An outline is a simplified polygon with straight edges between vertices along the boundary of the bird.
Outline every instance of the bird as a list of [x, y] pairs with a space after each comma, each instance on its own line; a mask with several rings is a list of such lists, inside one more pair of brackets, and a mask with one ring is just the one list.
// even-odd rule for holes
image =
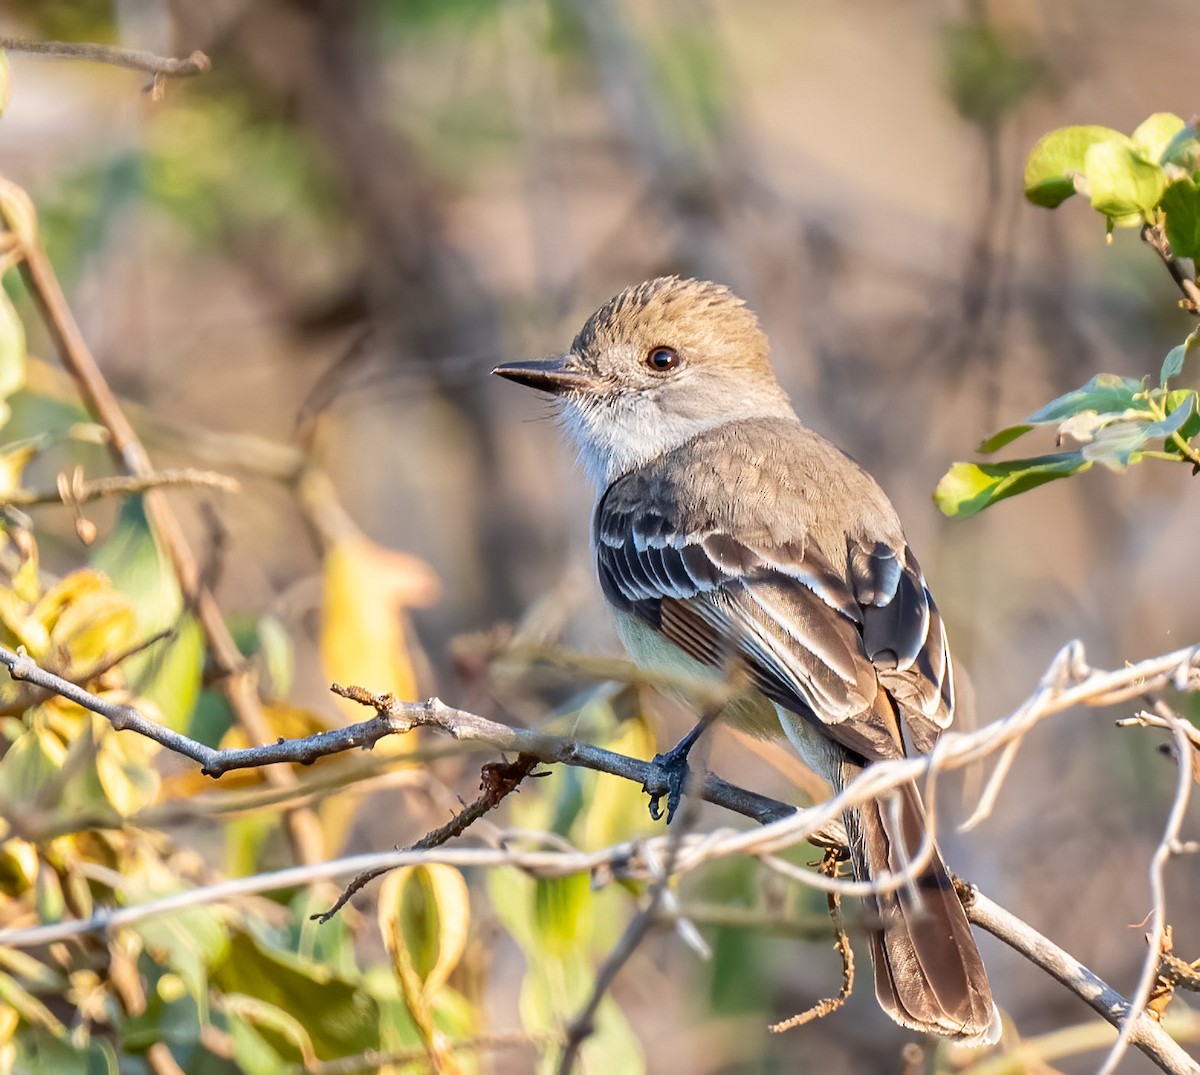
[[[659, 675], [737, 676], [745, 686], [718, 717], [755, 734], [789, 741], [837, 793], [873, 762], [928, 752], [955, 715], [953, 667], [944, 623], [891, 501], [865, 469], [801, 421], [772, 371], [768, 338], [753, 310], [726, 285], [667, 275], [624, 289], [590, 316], [563, 355], [498, 365], [492, 373], [551, 396], [596, 494], [591, 533], [598, 580], [625, 648], [640, 667]], [[865, 896], [865, 915], [877, 997], [883, 1010], [901, 1026], [971, 1046], [993, 1044], [1001, 1025], [984, 965], [952, 879], [935, 844], [911, 885]], [[875, 798], [844, 813], [851, 868], [860, 882], [894, 874], [916, 859], [926, 835], [926, 815], [919, 790], [911, 781], [897, 788], [889, 807]], [[708, 723], [704, 718], [676, 747], [657, 758], [672, 769], [668, 822], [678, 801], [688, 752]]]

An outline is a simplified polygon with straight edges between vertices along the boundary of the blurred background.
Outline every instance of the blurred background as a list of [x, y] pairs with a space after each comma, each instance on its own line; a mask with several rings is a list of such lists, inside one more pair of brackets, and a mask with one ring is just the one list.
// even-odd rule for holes
[[[1022, 199], [1023, 160], [1036, 138], [1056, 126], [1095, 122], [1129, 132], [1153, 111], [1195, 111], [1193, 0], [816, 4], [807, 0], [176, 0], [9, 0], [0, 33], [29, 38], [105, 41], [177, 56], [204, 49], [212, 73], [169, 83], [156, 103], [131, 71], [11, 54], [12, 99], [0, 125], [0, 171], [32, 195], [45, 244], [88, 342], [160, 466], [203, 466], [237, 476], [240, 495], [171, 494], [231, 620], [282, 634], [290, 671], [274, 680], [280, 699], [318, 723], [358, 718], [329, 698], [332, 601], [382, 606], [410, 689], [510, 722], [533, 722], [614, 697], [584, 675], [512, 659], [512, 640], [595, 655], [620, 654], [591, 571], [587, 540], [591, 495], [543, 402], [487, 375], [495, 363], [563, 350], [588, 314], [625, 285], [667, 272], [722, 280], [751, 302], [772, 338], [775, 367], [805, 420], [859, 459], [894, 499], [943, 611], [981, 723], [1005, 715], [1030, 693], [1058, 648], [1079, 637], [1093, 665], [1111, 667], [1188, 645], [1200, 630], [1199, 504], [1188, 468], [1152, 463], [1124, 476], [1094, 470], [961, 521], [942, 518], [929, 498], [941, 474], [986, 436], [1102, 370], [1140, 378], [1191, 328], [1162, 265], [1130, 231], [1106, 246], [1101, 219], [1080, 202], [1047, 213]], [[950, 865], [1128, 994], [1143, 960], [1148, 864], [1172, 791], [1174, 768], [1153, 732], [1115, 730], [1112, 712], [1084, 710], [1053, 719], [1030, 735], [991, 819], [967, 837], [944, 836]], [[613, 987], [621, 1065], [593, 1057], [591, 1069], [664, 1072], [901, 1071], [904, 1034], [878, 1013], [865, 972], [848, 1010], [779, 1037], [765, 1027], [835, 991], [841, 974], [828, 937], [700, 922], [717, 955], [706, 965], [668, 932], [642, 948]], [[479, 758], [437, 761], [438, 793], [370, 783], [339, 797], [328, 854], [407, 843], [443, 820], [456, 795], [473, 796]], [[530, 1026], [527, 969], [537, 958], [494, 903], [498, 884], [471, 877], [473, 942], [492, 946], [477, 995], [492, 1027]], [[999, 1002], [1025, 1038], [1092, 1019], [1081, 1003], [999, 943], [981, 941]], [[30, 387], [13, 400], [12, 438], [70, 425], [81, 417], [23, 291], [8, 285], [29, 328]], [[684, 886], [703, 905], [822, 913], [823, 899], [787, 893], [742, 865], [712, 870]], [[709, 763], [729, 779], [802, 802], [789, 761], [717, 733]], [[559, 771], [524, 794], [508, 823], [578, 835], [582, 779]], [[596, 735], [645, 756], [683, 730], [687, 716], [662, 704], [622, 722], [622, 694]], [[35, 512], [43, 568], [61, 574], [89, 559], [62, 508]], [[1200, 955], [1194, 856], [1169, 868], [1176, 951]], [[26, 484], [42, 487], [75, 461], [94, 476], [112, 467], [102, 449], [65, 441], [30, 464]], [[598, 904], [583, 980], [619, 933], [633, 900]], [[369, 547], [332, 594], [330, 552], [349, 533]], [[108, 502], [89, 509], [102, 548], [129, 519]], [[533, 1049], [471, 1060], [489, 1071], [533, 1070]], [[240, 870], [282, 864], [287, 848], [262, 840]], [[618, 830], [654, 831], [632, 792]], [[385, 658], [364, 686], [401, 691]], [[1094, 1070], [1095, 1053], [1053, 1061], [1065, 1071]], [[365, 926], [357, 948], [367, 962], [382, 951]], [[184, 823], [181, 839], [216, 853]]]

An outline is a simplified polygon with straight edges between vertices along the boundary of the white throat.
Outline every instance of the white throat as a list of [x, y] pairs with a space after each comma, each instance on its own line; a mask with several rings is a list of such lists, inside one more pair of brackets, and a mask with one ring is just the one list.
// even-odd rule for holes
[[706, 415], [685, 415], [664, 411], [651, 400], [621, 393], [604, 397], [567, 400], [562, 412], [562, 423], [575, 442], [580, 463], [598, 495], [619, 478], [669, 452], [706, 431], [734, 421], [765, 417], [795, 417], [794, 412], [785, 395], [777, 391], [751, 400], [743, 399], [736, 408]]

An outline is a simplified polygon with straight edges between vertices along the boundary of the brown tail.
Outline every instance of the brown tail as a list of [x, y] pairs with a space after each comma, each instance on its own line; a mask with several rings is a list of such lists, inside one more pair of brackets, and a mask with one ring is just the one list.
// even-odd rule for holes
[[[984, 967], [965, 913], [946, 868], [935, 848], [932, 859], [915, 880], [916, 884], [866, 898], [867, 923], [873, 927], [869, 944], [880, 1006], [900, 1025], [969, 1045], [993, 1044], [999, 1037], [1000, 1023]], [[845, 816], [854, 874], [859, 881], [877, 878], [888, 872], [897, 873], [919, 853], [925, 830], [925, 815], [916, 787], [910, 783], [897, 790], [899, 810], [874, 800]], [[857, 773], [859, 766], [843, 773], [846, 781]]]

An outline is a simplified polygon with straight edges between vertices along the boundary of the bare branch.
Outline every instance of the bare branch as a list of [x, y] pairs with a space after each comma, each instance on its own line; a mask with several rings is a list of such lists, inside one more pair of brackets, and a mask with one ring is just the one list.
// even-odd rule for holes
[[[698, 782], [696, 774], [690, 773], [684, 791], [688, 793], [681, 812], [668, 836], [665, 863], [660, 864], [656, 856], [650, 855], [647, 860], [656, 877], [644, 905], [628, 924], [619, 942], [609, 953], [596, 975], [590, 997], [567, 1026], [565, 1042], [558, 1066], [558, 1075], [570, 1075], [578, 1060], [583, 1043], [594, 1031], [596, 1012], [619, 972], [631, 958], [642, 942], [659, 923], [661, 907], [679, 910], [669, 887], [674, 872], [681, 841], [695, 821], [696, 807], [693, 786]], [[711, 707], [701, 716], [700, 727], [707, 726], [719, 711], [719, 707]], [[696, 933], [692, 925], [679, 918], [676, 923], [677, 929]], [[650, 812], [654, 816], [652, 799]]]
[[[68, 496], [71, 502], [80, 504], [106, 497], [138, 494], [151, 489], [173, 487], [197, 487], [214, 489], [229, 493], [240, 492], [241, 485], [236, 479], [219, 473], [189, 468], [178, 468], [150, 472], [138, 476], [120, 475], [88, 480], [72, 475], [68, 483]], [[0, 495], [0, 508], [10, 506], [25, 507], [61, 503], [65, 502], [62, 490], [40, 492], [20, 489]]]
[[658, 914], [664, 889], [671, 873], [658, 867], [656, 879], [645, 904], [630, 921], [617, 944], [612, 948], [596, 975], [589, 998], [567, 1027], [565, 1042], [557, 1069], [558, 1075], [570, 1075], [578, 1060], [580, 1051], [585, 1041], [593, 1032], [596, 1012], [618, 974], [658, 922]]
[[[199, 764], [203, 774], [217, 778], [233, 770], [285, 763], [309, 765], [319, 758], [358, 748], [369, 749], [385, 737], [423, 727], [436, 727], [459, 742], [476, 743], [511, 753], [527, 754], [543, 762], [573, 765], [629, 779], [649, 789], [666, 788], [666, 775], [660, 766], [566, 738], [508, 726], [447, 706], [435, 697], [423, 702], [400, 702], [388, 694], [375, 696], [359, 688], [334, 688], [337, 693], [380, 709], [372, 720], [328, 730], [308, 737], [243, 748], [215, 749], [172, 730], [144, 716], [133, 707], [102, 698], [38, 666], [30, 657], [0, 647], [0, 664], [6, 665], [14, 679], [26, 681], [58, 694], [106, 718], [116, 730], [134, 731]], [[795, 807], [726, 782], [707, 773], [698, 793], [702, 799], [765, 824], [793, 814]], [[828, 839], [836, 843], [841, 835], [837, 826], [830, 826]]]
[[1008, 945], [1047, 972], [1087, 1003], [1108, 1022], [1119, 1028], [1129, 1023], [1128, 1040], [1154, 1061], [1161, 1069], [1174, 1075], [1196, 1075], [1200, 1067], [1177, 1042], [1168, 1035], [1161, 1025], [1142, 1010], [1136, 1010], [1132, 1004], [1082, 964], [1025, 923], [972, 887], [964, 901], [969, 920]]
[[145, 51], [129, 49], [105, 44], [55, 41], [35, 41], [0, 36], [0, 49], [52, 58], [96, 62], [165, 77], [188, 77], [208, 72], [213, 65], [206, 54], [198, 50], [183, 59], [162, 56]]

